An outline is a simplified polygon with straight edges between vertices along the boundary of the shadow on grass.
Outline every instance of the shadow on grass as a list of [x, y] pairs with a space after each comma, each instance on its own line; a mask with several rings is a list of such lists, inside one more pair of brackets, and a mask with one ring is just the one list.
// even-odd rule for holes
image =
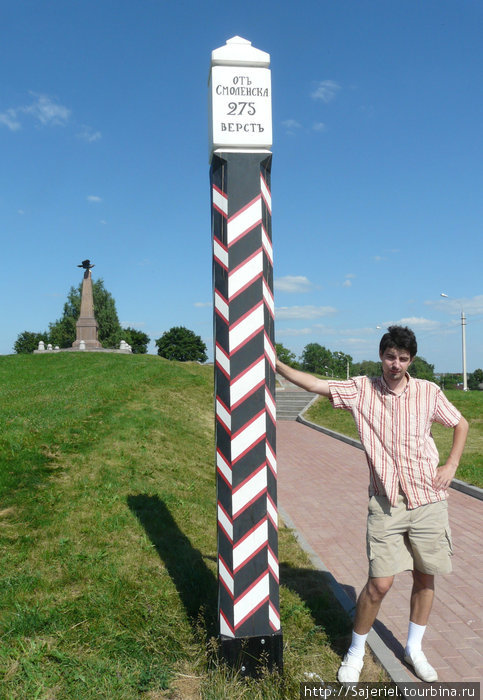
[[177, 589], [191, 623], [196, 629], [201, 618], [204, 623], [207, 640], [217, 634], [216, 626], [217, 614], [217, 585], [216, 578], [206, 565], [202, 553], [192, 546], [189, 539], [179, 528], [165, 503], [158, 496], [140, 495], [129, 495], [127, 501], [129, 507], [141, 523], [167, 570]]
[[292, 567], [286, 563], [280, 563], [280, 583], [297, 594], [308, 608], [316, 625], [322, 628], [327, 636], [327, 640], [332, 649], [339, 654], [345, 653], [352, 629], [352, 619], [344, 610], [333, 594], [330, 586], [331, 574], [314, 569]]
[[[352, 615], [355, 610], [356, 598], [356, 592], [353, 586], [337, 582], [329, 572], [310, 569], [294, 568], [284, 563], [280, 567], [280, 582], [298, 594], [301, 599], [305, 602], [313, 617], [315, 624], [323, 628], [327, 636], [328, 642], [334, 651], [343, 656], [346, 652], [351, 640], [352, 624]], [[404, 658], [404, 647], [394, 635], [380, 620], [376, 620], [373, 627], [387, 646], [399, 660]], [[351, 614], [346, 612], [331, 590], [331, 585], [337, 583], [353, 604]]]
[[[140, 494], [127, 497], [128, 505], [143, 527], [165, 566], [178, 591], [181, 600], [193, 628], [198, 628], [200, 617], [204, 622], [206, 640], [217, 636], [217, 580], [205, 563], [205, 558], [199, 550], [193, 547], [189, 539], [178, 527], [167, 505], [157, 496]], [[330, 647], [340, 655], [345, 653], [350, 642], [352, 619], [335, 597], [330, 586], [332, 575], [324, 571], [290, 566], [286, 563], [280, 563], [280, 583], [297, 594], [309, 610], [316, 625], [324, 630]], [[402, 653], [402, 647], [389, 630], [380, 622], [376, 620], [375, 629], [399, 658]], [[342, 585], [343, 590], [355, 604], [355, 591], [352, 586]]]

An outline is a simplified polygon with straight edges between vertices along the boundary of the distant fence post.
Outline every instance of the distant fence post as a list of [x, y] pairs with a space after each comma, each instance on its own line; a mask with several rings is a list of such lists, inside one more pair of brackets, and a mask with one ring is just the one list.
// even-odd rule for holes
[[243, 675], [257, 676], [261, 666], [282, 671], [282, 637], [279, 606], [278, 528], [277, 499], [273, 261], [271, 234], [271, 201], [270, 182], [272, 153], [270, 56], [238, 36], [212, 52], [210, 79], [210, 139], [213, 254], [216, 452], [218, 547], [218, 602], [219, 638], [222, 656]]

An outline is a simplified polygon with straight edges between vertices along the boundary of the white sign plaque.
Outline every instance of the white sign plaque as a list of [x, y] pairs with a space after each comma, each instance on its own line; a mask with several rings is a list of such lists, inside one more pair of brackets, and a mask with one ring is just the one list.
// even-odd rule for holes
[[[270, 149], [272, 145], [271, 82], [271, 74], [265, 59], [263, 67], [251, 60], [256, 52], [256, 58], [263, 53], [251, 47], [250, 43], [237, 37], [220, 50], [213, 52], [221, 57], [212, 64], [209, 89], [210, 149], [211, 153], [217, 149]], [[234, 51], [238, 52], [233, 58]]]

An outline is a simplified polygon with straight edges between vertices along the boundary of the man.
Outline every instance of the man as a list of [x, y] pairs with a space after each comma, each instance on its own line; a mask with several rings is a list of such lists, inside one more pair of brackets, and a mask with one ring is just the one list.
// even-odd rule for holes
[[[434, 383], [409, 377], [408, 369], [417, 352], [416, 338], [410, 328], [391, 326], [381, 339], [379, 350], [382, 367], [381, 378], [356, 377], [346, 381], [322, 380], [288, 366], [277, 360], [277, 372], [290, 381], [307, 390], [329, 398], [334, 407], [352, 411], [368, 463], [370, 475], [367, 533], [367, 550], [369, 562], [369, 576], [357, 602], [351, 645], [338, 671], [338, 681], [354, 683], [359, 680], [367, 636], [376, 618], [382, 601], [392, 584], [396, 574], [404, 570], [412, 570], [413, 584], [410, 602], [410, 618], [405, 660], [422, 680], [429, 682], [437, 680], [437, 673], [427, 660], [421, 647], [434, 596], [434, 575], [451, 571], [451, 540], [447, 510], [447, 491], [457, 469], [464, 448], [469, 424]], [[434, 421], [454, 429], [452, 449], [445, 464], [438, 467], [439, 457], [431, 432], [431, 426]]]

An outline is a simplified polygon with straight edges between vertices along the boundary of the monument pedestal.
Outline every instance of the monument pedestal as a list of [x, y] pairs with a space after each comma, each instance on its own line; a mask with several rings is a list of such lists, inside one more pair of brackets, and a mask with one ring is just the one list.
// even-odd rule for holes
[[86, 269], [84, 275], [82, 289], [80, 315], [76, 325], [76, 339], [71, 347], [81, 350], [81, 342], [83, 345], [82, 349], [88, 350], [102, 348], [102, 346], [98, 339], [98, 325], [94, 313], [91, 269]]

